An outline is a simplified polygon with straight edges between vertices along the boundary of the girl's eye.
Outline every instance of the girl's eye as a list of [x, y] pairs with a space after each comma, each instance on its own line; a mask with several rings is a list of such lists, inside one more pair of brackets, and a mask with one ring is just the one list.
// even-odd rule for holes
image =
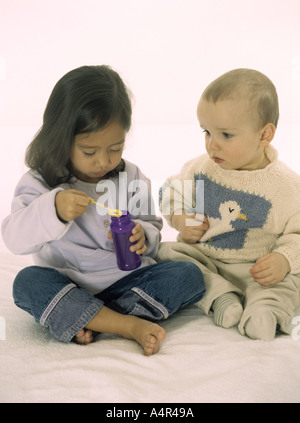
[[124, 143], [120, 143], [122, 144], [117, 145], [109, 151], [112, 153], [119, 153], [123, 151], [124, 147]]
[[232, 135], [228, 133], [223, 133], [223, 136], [228, 139], [232, 137]]
[[96, 152], [90, 152], [92, 153], [87, 152], [83, 152], [86, 157], [91, 157], [96, 154], [94, 153]]
[[203, 130], [203, 133], [205, 133], [205, 135], [210, 135], [209, 131], [207, 130]]

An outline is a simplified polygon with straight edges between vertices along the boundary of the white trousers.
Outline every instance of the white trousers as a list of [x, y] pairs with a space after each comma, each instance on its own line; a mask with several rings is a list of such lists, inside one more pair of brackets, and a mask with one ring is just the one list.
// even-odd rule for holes
[[206, 256], [197, 248], [197, 244], [188, 244], [181, 242], [162, 242], [158, 251], [157, 260], [161, 261], [170, 260], [175, 260], [190, 261], [196, 264], [201, 270], [203, 274], [206, 287], [206, 292], [204, 296], [198, 303], [207, 315], [212, 315], [212, 302], [221, 295], [227, 292], [234, 292], [239, 296], [244, 309], [238, 328], [241, 334], [245, 334], [245, 325], [250, 317], [259, 309], [264, 309], [272, 311], [276, 317], [279, 328], [281, 332], [290, 333], [291, 329], [289, 324], [300, 301], [300, 274], [294, 275], [288, 273], [284, 280], [273, 285], [266, 287], [262, 286], [254, 281], [249, 271], [253, 264], [252, 262], [242, 263], [225, 263], [219, 260], [213, 259]]

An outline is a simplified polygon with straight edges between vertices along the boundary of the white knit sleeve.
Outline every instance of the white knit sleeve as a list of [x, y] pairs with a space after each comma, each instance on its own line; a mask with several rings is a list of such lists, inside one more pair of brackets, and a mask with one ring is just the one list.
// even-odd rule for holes
[[177, 174], [168, 178], [161, 187], [159, 201], [160, 211], [170, 226], [173, 227], [172, 222], [172, 218], [174, 214], [181, 214], [183, 209], [186, 214], [194, 214], [195, 210], [195, 184], [194, 179], [195, 169], [200, 166], [198, 157], [186, 163], [183, 167], [180, 173]]
[[294, 274], [300, 273], [300, 210], [289, 218], [284, 231], [282, 235], [278, 238], [274, 248], [272, 252], [278, 252], [285, 256], [289, 263], [291, 268], [291, 273]]

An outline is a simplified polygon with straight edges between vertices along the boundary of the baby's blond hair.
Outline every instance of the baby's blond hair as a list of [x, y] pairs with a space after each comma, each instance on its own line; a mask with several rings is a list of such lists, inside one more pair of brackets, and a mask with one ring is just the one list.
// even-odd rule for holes
[[243, 68], [232, 70], [222, 75], [209, 84], [202, 94], [202, 98], [207, 101], [215, 103], [219, 100], [237, 99], [238, 98], [244, 97], [248, 99], [251, 110], [255, 114], [259, 127], [263, 127], [268, 123], [272, 123], [276, 128], [279, 117], [279, 111], [278, 98], [275, 86], [270, 79], [261, 72], [250, 69]]

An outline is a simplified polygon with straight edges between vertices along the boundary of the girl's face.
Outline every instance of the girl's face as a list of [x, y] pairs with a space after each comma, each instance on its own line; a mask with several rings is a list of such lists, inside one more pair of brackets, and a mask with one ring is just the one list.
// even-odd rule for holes
[[222, 100], [215, 103], [200, 99], [197, 111], [198, 118], [201, 127], [205, 133], [205, 144], [208, 155], [222, 168], [229, 170], [253, 170], [263, 168], [269, 163], [264, 153], [264, 148], [269, 144], [263, 139], [264, 128], [258, 130], [255, 124], [253, 115], [249, 109], [249, 105], [247, 101], [243, 100]]
[[113, 122], [106, 127], [96, 132], [76, 135], [71, 149], [70, 158], [76, 174], [77, 178], [85, 182], [96, 183], [103, 179], [106, 174], [114, 169], [119, 163], [121, 159], [124, 147], [126, 135], [125, 129], [118, 122]]

